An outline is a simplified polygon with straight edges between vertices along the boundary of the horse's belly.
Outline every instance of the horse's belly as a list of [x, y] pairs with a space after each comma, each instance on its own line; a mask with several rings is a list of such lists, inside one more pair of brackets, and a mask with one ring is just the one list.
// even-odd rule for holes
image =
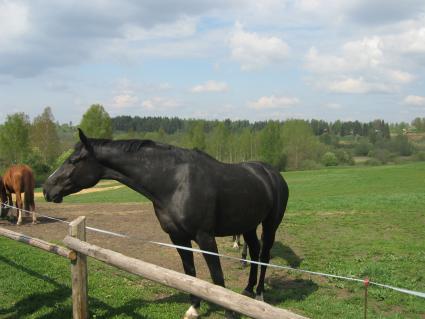
[[[261, 204], [257, 203], [257, 204], [251, 202], [244, 205], [231, 205], [225, 209], [217, 213], [218, 218], [216, 219], [215, 232], [216, 236], [227, 236], [237, 234], [241, 234], [254, 229], [264, 220], [271, 211], [271, 207], [263, 203]], [[255, 205], [248, 205], [253, 204]]]

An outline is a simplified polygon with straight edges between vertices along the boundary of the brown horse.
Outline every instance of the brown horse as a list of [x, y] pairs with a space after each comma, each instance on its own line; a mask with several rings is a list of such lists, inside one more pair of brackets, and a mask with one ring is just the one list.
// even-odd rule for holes
[[22, 213], [23, 203], [21, 193], [25, 194], [24, 198], [25, 210], [34, 212], [32, 214], [33, 225], [37, 222], [35, 212], [34, 193], [35, 181], [33, 173], [29, 166], [21, 164], [11, 166], [7, 169], [3, 177], [3, 183], [6, 194], [8, 199], [9, 205], [13, 205], [12, 196], [13, 192], [16, 196], [16, 205], [18, 212], [18, 218], [17, 225], [20, 225], [22, 222]]

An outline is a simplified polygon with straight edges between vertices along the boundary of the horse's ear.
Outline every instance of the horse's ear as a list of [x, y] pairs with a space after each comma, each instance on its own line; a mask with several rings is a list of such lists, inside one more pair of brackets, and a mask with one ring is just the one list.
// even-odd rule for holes
[[79, 136], [80, 140], [84, 146], [88, 149], [90, 149], [90, 145], [88, 139], [84, 133], [80, 128], [78, 128]]

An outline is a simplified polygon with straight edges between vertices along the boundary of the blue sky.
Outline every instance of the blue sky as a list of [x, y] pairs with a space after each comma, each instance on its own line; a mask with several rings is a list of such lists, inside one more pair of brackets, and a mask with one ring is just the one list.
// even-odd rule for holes
[[425, 0], [283, 0], [244, 1], [236, 0], [138, 1], [134, 0], [112, 1], [103, 0], [83, 1], [17, 1], [0, 0], [0, 122], [10, 113], [25, 112], [32, 118], [41, 113], [45, 106], [50, 106], [57, 121], [78, 123], [85, 110], [93, 103], [101, 103], [111, 115], [172, 116], [187, 118], [266, 120], [296, 118], [334, 120], [358, 120], [365, 121], [381, 118], [391, 122], [410, 121], [416, 117], [425, 117]]

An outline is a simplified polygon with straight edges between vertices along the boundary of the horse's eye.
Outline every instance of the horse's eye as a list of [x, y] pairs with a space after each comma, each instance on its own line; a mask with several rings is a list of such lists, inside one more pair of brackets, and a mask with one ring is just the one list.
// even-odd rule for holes
[[76, 156], [74, 157], [69, 158], [69, 162], [72, 164], [76, 164], [80, 159], [80, 157]]

